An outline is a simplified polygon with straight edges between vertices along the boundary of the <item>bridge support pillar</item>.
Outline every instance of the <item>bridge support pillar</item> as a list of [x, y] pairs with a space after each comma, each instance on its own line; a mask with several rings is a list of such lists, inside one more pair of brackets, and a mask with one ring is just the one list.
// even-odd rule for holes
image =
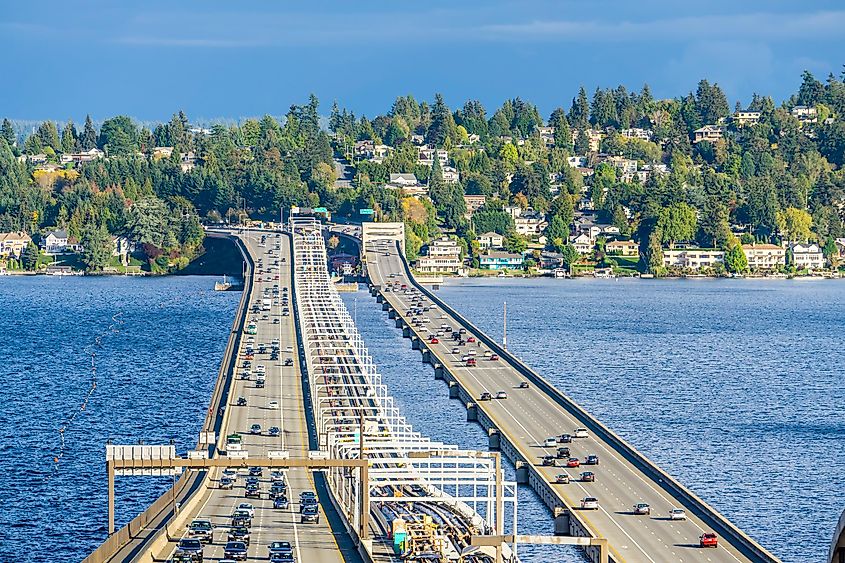
[[431, 357], [431, 353], [428, 349], [423, 349], [422, 354], [422, 359], [423, 363], [428, 363], [430, 364], [432, 362]]
[[516, 479], [517, 484], [529, 484], [529, 468], [527, 462], [520, 460], [515, 461]]
[[492, 451], [496, 451], [500, 450], [501, 442], [501, 436], [498, 429], [490, 427], [488, 430], [488, 449]]
[[553, 511], [554, 519], [554, 535], [559, 536], [567, 536], [571, 535], [570, 524], [570, 513], [568, 508], [563, 506], [556, 506]]
[[435, 364], [434, 365], [434, 370], [435, 380], [444, 380], [445, 378], [444, 374], [445, 370], [445, 369], [441, 364], [437, 363]]
[[460, 388], [456, 381], [451, 381], [448, 383], [449, 389], [449, 399], [458, 399], [459, 397]]
[[382, 303], [384, 300], [384, 296], [377, 292], [375, 292], [375, 295], [377, 303]]
[[[416, 350], [420, 350], [421, 349], [420, 345], [420, 341], [419, 338], [415, 337], [411, 337], [412, 343], [412, 349]], [[406, 327], [406, 329], [410, 331], [411, 330]], [[405, 328], [404, 330], [403, 328], [403, 334], [404, 332]]]
[[377, 301], [382, 303], [382, 311], [390, 311], [391, 308], [388, 302], [384, 301], [384, 299], [380, 294], [381, 300]]
[[388, 311], [388, 318], [393, 319], [397, 318], [397, 314], [395, 310], [391, 308], [389, 308]]
[[401, 328], [402, 330], [402, 334], [404, 338], [411, 338], [411, 331], [410, 327], [406, 326], [402, 323], [402, 321], [397, 319], [397, 328]]
[[476, 404], [472, 402], [468, 402], [466, 405], [467, 411], [467, 422], [477, 422], [478, 419], [477, 408]]

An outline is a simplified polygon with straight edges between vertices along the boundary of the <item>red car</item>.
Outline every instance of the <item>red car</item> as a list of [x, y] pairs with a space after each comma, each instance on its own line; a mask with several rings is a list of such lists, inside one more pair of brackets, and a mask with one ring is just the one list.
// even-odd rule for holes
[[477, 342], [476, 341], [476, 339], [474, 337], [470, 336], [465, 340], [469, 343]]
[[706, 532], [700, 536], [700, 547], [705, 548], [709, 547], [716, 548], [718, 545], [718, 538], [716, 534], [712, 532]]
[[492, 354], [489, 359], [492, 361], [494, 361], [499, 360], [499, 356], [496, 354]]
[[580, 465], [580, 460], [577, 458], [569, 458], [566, 465], [567, 467], [572, 468], [579, 467]]
[[439, 344], [439, 339], [435, 337], [433, 337], [430, 339], [430, 343], [433, 344]]
[[468, 367], [472, 367], [476, 366], [476, 362], [475, 358], [469, 358], [466, 362], [466, 366]]

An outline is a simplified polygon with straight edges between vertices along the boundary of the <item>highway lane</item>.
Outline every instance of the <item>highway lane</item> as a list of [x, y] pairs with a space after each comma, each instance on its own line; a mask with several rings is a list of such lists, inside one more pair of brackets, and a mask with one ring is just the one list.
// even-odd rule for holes
[[[525, 378], [505, 361], [484, 359], [485, 346], [478, 343], [467, 343], [455, 354], [451, 334], [444, 332], [439, 344], [427, 344], [440, 362], [446, 364], [472, 396], [479, 398], [483, 392], [507, 391], [508, 399], [478, 402], [479, 406], [516, 445], [526, 460], [533, 462], [548, 481], [553, 482], [558, 474], [567, 473], [572, 480], [569, 484], [553, 486], [569, 507], [580, 507], [581, 498], [592, 496], [599, 499], [598, 511], [578, 510], [579, 514], [595, 532], [609, 540], [612, 557], [618, 561], [649, 561], [655, 563], [667, 561], [747, 561], [745, 557], [721, 537], [718, 549], [703, 549], [698, 546], [700, 534], [709, 530], [701, 520], [688, 514], [687, 521], [669, 520], [668, 515], [671, 508], [684, 508], [665, 491], [608, 445], [592, 435], [552, 447], [543, 447], [545, 438], [572, 432], [582, 424], [544, 393], [534, 388], [520, 389], [519, 385]], [[367, 267], [372, 283], [383, 286], [398, 281], [412, 287], [406, 278], [402, 259], [391, 243], [366, 248]], [[542, 456], [555, 454], [557, 446], [569, 446], [573, 455], [583, 461], [587, 455], [598, 455], [601, 464], [574, 469], [541, 466]], [[382, 295], [410, 325], [412, 317], [408, 312], [417, 297], [392, 290]], [[419, 326], [435, 333], [443, 323], [457, 330], [460, 324], [436, 307], [418, 316], [429, 320]], [[472, 346], [476, 349], [478, 359], [476, 367], [466, 367], [461, 358]], [[652, 515], [634, 515], [631, 507], [640, 502], [649, 503]], [[595, 472], [596, 482], [577, 481], [581, 471]], [[426, 298], [423, 305], [431, 305]]]
[[[291, 288], [290, 252], [287, 237], [266, 233], [266, 246], [260, 246], [260, 233], [242, 238], [256, 263], [252, 300], [246, 322], [255, 321], [257, 332], [254, 336], [245, 335], [238, 353], [237, 372], [229, 402], [223, 435], [239, 433], [243, 440], [243, 449], [249, 452], [250, 457], [266, 456], [268, 451], [287, 450], [292, 458], [307, 458], [309, 448], [293, 316], [292, 297], [288, 297], [288, 315], [282, 314], [285, 293], [282, 288]], [[297, 562], [331, 563], [345, 561], [321, 504], [319, 524], [300, 524], [298, 494], [306, 490], [316, 490], [312, 474], [304, 469], [287, 470], [288, 496], [291, 502], [288, 510], [274, 509], [267, 495], [270, 485], [270, 473], [265, 469], [260, 477], [261, 499], [244, 498], [245, 471], [240, 473], [232, 490], [210, 489], [202, 501], [196, 517], [211, 520], [215, 528], [213, 543], [204, 547], [205, 560], [222, 560], [232, 511], [242, 502], [250, 502], [255, 508], [248, 556], [252, 559], [268, 559], [268, 544], [274, 541], [288, 541], [293, 544]], [[252, 341], [255, 350], [250, 379], [241, 379], [246, 347]], [[260, 306], [263, 298], [272, 299], [272, 311], [252, 312], [253, 303]], [[271, 361], [269, 353], [273, 339], [279, 341], [280, 352], [278, 361]], [[264, 388], [257, 387], [257, 369], [262, 365], [266, 371]], [[281, 428], [281, 436], [269, 437], [268, 430], [274, 426]], [[260, 434], [251, 434], [250, 429], [253, 424], [261, 425]], [[173, 555], [175, 544], [170, 544], [164, 557]], [[267, 344], [267, 353], [257, 353], [260, 344]], [[238, 397], [246, 398], [247, 406], [236, 405]], [[272, 294], [276, 284], [279, 288], [278, 298]], [[211, 477], [218, 483], [222, 472]], [[292, 359], [292, 365], [284, 366], [286, 359]]]

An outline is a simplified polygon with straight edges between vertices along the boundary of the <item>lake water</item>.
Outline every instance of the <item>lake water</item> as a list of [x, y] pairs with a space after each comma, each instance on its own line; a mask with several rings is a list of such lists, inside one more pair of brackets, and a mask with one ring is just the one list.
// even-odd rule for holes
[[[786, 562], [823, 561], [837, 520], [845, 505], [845, 358], [845, 283], [837, 281], [737, 280], [639, 280], [463, 279], [448, 281], [438, 294], [492, 337], [501, 341], [503, 302], [507, 301], [508, 348]], [[390, 388], [413, 424], [434, 437], [468, 447], [485, 448], [487, 438], [476, 425], [465, 423], [465, 411], [457, 401], [448, 401], [443, 382], [434, 382], [430, 368], [419, 365], [420, 357], [365, 292], [343, 296], [351, 311], [357, 305], [358, 325]], [[551, 518], [529, 489], [520, 488], [520, 525], [525, 532], [550, 532]], [[524, 561], [550, 561], [548, 550], [526, 547], [519, 550]], [[578, 560], [568, 552], [554, 560]]]
[[[116, 443], [168, 444], [173, 439], [180, 453], [194, 445], [205, 414], [240, 296], [239, 292], [212, 292], [214, 279], [206, 277], [116, 278], [0, 277], [0, 327], [7, 336], [0, 341], [0, 364], [5, 381], [0, 408], [0, 490], [4, 490], [3, 509], [0, 513], [0, 561], [79, 561], [106, 538], [105, 442], [110, 438]], [[122, 477], [116, 478], [116, 524], [119, 528], [170, 486], [170, 478]]]

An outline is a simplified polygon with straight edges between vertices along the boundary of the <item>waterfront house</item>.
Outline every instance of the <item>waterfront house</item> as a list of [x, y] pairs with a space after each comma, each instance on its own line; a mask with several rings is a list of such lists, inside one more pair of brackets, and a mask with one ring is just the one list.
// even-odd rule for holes
[[804, 269], [813, 270], [817, 270], [824, 269], [825, 265], [825, 258], [822, 250], [817, 243], [809, 243], [807, 244], [799, 243], [791, 245], [792, 258], [792, 262], [796, 269], [800, 270]]
[[630, 240], [614, 240], [606, 244], [605, 249], [606, 253], [611, 255], [630, 256], [637, 256], [639, 253], [639, 248], [638, 244]]
[[129, 255], [137, 251], [138, 249], [138, 243], [129, 239], [127, 236], [111, 236], [112, 244], [112, 256], [116, 257], [120, 257], [124, 259]]
[[504, 236], [494, 232], [490, 231], [477, 236], [476, 239], [481, 249], [500, 248], [504, 243]]
[[6, 257], [19, 258], [31, 240], [31, 239], [27, 233], [21, 231], [19, 232], [14, 232], [0, 233], [0, 257]]
[[743, 244], [742, 248], [747, 260], [750, 271], [771, 271], [779, 268], [785, 266], [786, 251], [783, 247], [771, 244]]
[[587, 234], [582, 232], [569, 240], [578, 253], [584, 255], [592, 252], [594, 245], [594, 239]]
[[42, 240], [41, 245], [42, 250], [47, 254], [50, 255], [60, 254], [66, 251], [68, 247], [68, 234], [66, 230], [62, 229], [58, 229], [48, 233]]
[[838, 252], [838, 257], [841, 259], [845, 259], [845, 238], [836, 238], [835, 242]]
[[682, 249], [677, 248], [675, 249], [663, 249], [663, 256], [664, 266], [668, 268], [685, 268], [693, 270], [697, 270], [701, 268], [712, 268], [720, 263], [724, 263], [725, 251], [714, 249], [684, 248]]
[[491, 250], [479, 257], [479, 265], [481, 269], [492, 270], [515, 269], [521, 269], [524, 260], [522, 255], [501, 251]]
[[701, 128], [694, 131], [694, 135], [693, 144], [703, 141], [714, 142], [722, 139], [724, 131], [721, 127], [714, 125], [706, 125]]

